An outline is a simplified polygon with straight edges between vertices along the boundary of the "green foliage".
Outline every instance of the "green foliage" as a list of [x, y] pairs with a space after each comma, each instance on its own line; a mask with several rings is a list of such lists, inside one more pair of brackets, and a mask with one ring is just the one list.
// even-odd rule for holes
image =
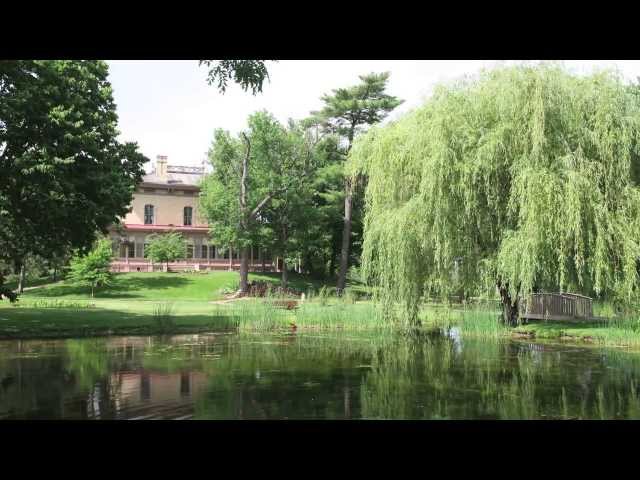
[[[214, 134], [214, 143], [208, 155], [214, 171], [204, 179], [200, 199], [201, 210], [208, 220], [213, 241], [217, 244], [241, 248], [251, 245], [265, 245], [272, 241], [273, 229], [266, 224], [264, 209], [273, 201], [282, 200], [288, 195], [294, 194], [309, 176], [314, 161], [310, 147], [301, 130], [293, 126], [287, 129], [267, 112], [258, 112], [249, 117], [249, 129], [244, 138], [231, 136], [228, 132], [217, 130]], [[245, 210], [239, 201], [241, 190], [242, 166], [249, 151], [246, 205]]]
[[313, 117], [319, 122], [323, 130], [348, 140], [347, 151], [350, 147], [355, 135], [372, 125], [381, 121], [395, 108], [404, 101], [385, 93], [390, 72], [378, 73], [373, 73], [359, 76], [361, 83], [350, 87], [334, 89], [332, 94], [324, 94], [321, 99], [324, 105], [320, 111], [312, 112]]
[[640, 114], [637, 99], [615, 74], [606, 72], [579, 78], [554, 65], [496, 69], [451, 85], [437, 88], [432, 98], [423, 106], [384, 128], [375, 128], [356, 142], [351, 156], [350, 173], [367, 173], [365, 236], [363, 255], [363, 275], [378, 287], [375, 292], [389, 314], [397, 307], [399, 321], [415, 321], [419, 303], [424, 294], [434, 290], [444, 294], [457, 285], [470, 294], [494, 289], [498, 279], [507, 284], [512, 297], [539, 289], [581, 291], [586, 294], [614, 296], [628, 301], [638, 293], [637, 261], [640, 255], [640, 192], [630, 176], [630, 165], [637, 155]]
[[112, 275], [110, 271], [110, 266], [112, 258], [112, 248], [111, 241], [105, 238], [97, 241], [93, 250], [82, 256], [78, 255], [74, 256], [71, 261], [67, 281], [72, 284], [78, 286], [87, 286], [91, 288], [91, 296], [93, 297], [95, 288], [109, 285], [111, 280]]
[[[355, 135], [385, 118], [389, 112], [402, 103], [402, 100], [384, 93], [390, 73], [372, 74], [360, 76], [361, 83], [354, 86], [334, 90], [332, 95], [324, 95], [322, 99], [324, 106], [319, 112], [312, 112], [312, 117], [305, 122], [310, 126], [315, 125], [334, 137], [336, 152], [345, 161], [351, 149]], [[359, 182], [354, 182], [349, 178], [341, 178], [341, 182], [335, 190], [340, 190], [342, 194], [335, 199], [340, 200], [337, 210], [344, 214], [344, 221], [342, 225], [338, 222], [334, 223], [333, 236], [336, 256], [340, 250], [340, 269], [337, 287], [341, 290], [345, 287], [347, 269], [354, 252], [350, 249], [353, 242], [357, 255], [360, 251], [362, 199], [358, 192]]]
[[153, 234], [148, 237], [148, 245], [145, 251], [145, 256], [149, 258], [154, 262], [159, 263], [168, 263], [186, 257], [187, 247], [184, 237], [178, 232], [171, 232], [164, 234]]
[[200, 60], [200, 65], [204, 65], [209, 68], [207, 81], [210, 86], [217, 82], [217, 87], [220, 92], [225, 93], [229, 81], [231, 80], [238, 84], [246, 91], [251, 87], [253, 96], [262, 91], [263, 82], [269, 78], [268, 72], [264, 60], [221, 60], [217, 61], [207, 60]]
[[3, 180], [0, 184], [0, 260], [20, 263], [27, 254], [36, 254], [48, 259], [63, 256], [74, 248], [85, 250], [91, 247], [97, 232], [106, 232], [107, 227], [127, 212], [133, 192], [143, 175], [142, 165], [147, 159], [138, 152], [136, 144], [118, 142], [117, 116], [106, 63], [102, 61], [0, 61], [0, 168]]

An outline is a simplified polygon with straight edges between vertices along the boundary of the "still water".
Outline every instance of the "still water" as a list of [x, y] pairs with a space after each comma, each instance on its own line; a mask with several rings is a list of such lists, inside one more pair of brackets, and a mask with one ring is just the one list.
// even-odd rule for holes
[[0, 419], [593, 419], [640, 418], [640, 354], [621, 350], [525, 342], [464, 339], [448, 334], [433, 334], [411, 339], [400, 335], [328, 334], [251, 334], [222, 332], [207, 334], [160, 337], [118, 337], [91, 339], [0, 341]]

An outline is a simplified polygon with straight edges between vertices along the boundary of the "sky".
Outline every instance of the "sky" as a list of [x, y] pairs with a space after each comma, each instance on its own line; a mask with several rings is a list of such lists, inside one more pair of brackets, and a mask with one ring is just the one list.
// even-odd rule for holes
[[[387, 71], [391, 73], [387, 91], [405, 101], [389, 116], [391, 120], [420, 105], [427, 99], [436, 83], [447, 82], [497, 66], [524, 63], [517, 61], [454, 60], [423, 61], [387, 61], [381, 60], [359, 61], [341, 60], [335, 61], [321, 60], [268, 62], [270, 80], [263, 87], [263, 92], [253, 96], [250, 91], [245, 92], [237, 84], [231, 84], [224, 95], [206, 82], [207, 69], [194, 60], [162, 61], [142, 61], [120, 60], [108, 62], [119, 120], [120, 141], [137, 141], [141, 151], [153, 163], [158, 155], [168, 155], [168, 163], [175, 165], [201, 165], [207, 156], [215, 129], [220, 128], [236, 133], [246, 128], [247, 116], [256, 111], [266, 109], [283, 123], [289, 118], [300, 119], [323, 106], [320, 97], [336, 88], [358, 84], [358, 76], [366, 73]], [[563, 65], [578, 74], [586, 74], [599, 69], [617, 69], [628, 82], [640, 77], [640, 61], [609, 61], [565, 61]]]

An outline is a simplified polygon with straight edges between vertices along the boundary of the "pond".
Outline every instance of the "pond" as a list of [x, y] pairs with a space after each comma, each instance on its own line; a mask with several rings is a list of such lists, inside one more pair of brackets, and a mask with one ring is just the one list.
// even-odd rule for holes
[[390, 334], [376, 335], [341, 333], [256, 334], [231, 332], [215, 332], [208, 334], [155, 337], [118, 337], [58, 340], [13, 340], [0, 342], [0, 419], [621, 419], [640, 418], [640, 354], [621, 350], [516, 341], [501, 341], [461, 338], [453, 332], [426, 334], [416, 338]]

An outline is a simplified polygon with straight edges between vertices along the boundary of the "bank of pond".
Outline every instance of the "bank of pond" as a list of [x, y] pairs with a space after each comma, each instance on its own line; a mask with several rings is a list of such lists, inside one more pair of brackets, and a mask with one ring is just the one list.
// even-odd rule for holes
[[7, 301], [0, 305], [0, 338], [56, 338], [113, 335], [139, 335], [195, 333], [217, 330], [250, 331], [363, 331], [382, 332], [393, 331], [409, 333], [416, 331], [444, 330], [454, 327], [463, 335], [469, 337], [502, 338], [558, 339], [563, 341], [640, 348], [640, 322], [638, 318], [610, 316], [595, 322], [564, 322], [537, 320], [511, 328], [499, 323], [499, 311], [494, 304], [469, 306], [432, 304], [426, 305], [420, 312], [420, 327], [416, 329], [384, 317], [378, 307], [372, 301], [357, 301], [352, 297], [304, 301], [280, 299], [242, 299], [228, 302], [166, 301], [130, 301], [103, 299], [84, 300], [26, 297], [11, 306]]

